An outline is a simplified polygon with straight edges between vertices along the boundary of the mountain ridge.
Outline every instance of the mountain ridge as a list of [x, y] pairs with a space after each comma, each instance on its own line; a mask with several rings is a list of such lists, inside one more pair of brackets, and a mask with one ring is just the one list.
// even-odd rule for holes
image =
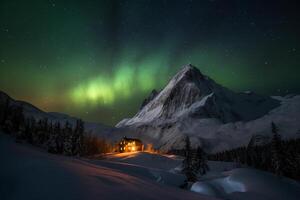
[[[136, 137], [140, 137], [147, 141], [154, 143], [158, 149], [165, 151], [175, 148], [181, 148], [184, 136], [189, 135], [192, 139], [192, 144], [206, 146], [211, 151], [222, 150], [226, 148], [236, 147], [238, 143], [239, 145], [246, 144], [250, 139], [252, 135], [262, 132], [267, 135], [269, 123], [273, 120], [280, 123], [285, 119], [276, 120], [272, 118], [278, 118], [277, 113], [272, 114], [272, 110], [280, 110], [285, 103], [292, 103], [291, 107], [296, 106], [296, 109], [290, 111], [288, 105], [285, 108], [284, 114], [290, 113], [290, 115], [295, 114], [296, 118], [300, 120], [300, 108], [299, 101], [300, 97], [296, 96], [292, 97], [293, 101], [288, 101], [292, 98], [274, 98], [260, 95], [250, 92], [236, 93], [220, 85], [210, 78], [202, 73], [195, 67], [189, 64], [182, 67], [182, 68], [156, 96], [145, 105], [131, 118], [122, 120], [115, 126], [118, 128], [126, 129], [133, 133]], [[247, 127], [265, 118], [268, 120], [262, 120], [264, 125], [256, 125], [252, 127]], [[297, 130], [300, 126], [295, 126], [293, 121], [292, 126]], [[213, 148], [216, 144], [220, 148]], [[231, 138], [235, 143], [227, 139]], [[234, 136], [237, 132], [239, 134]]]
[[[63, 124], [67, 121], [74, 125], [79, 118], [71, 116], [67, 114], [56, 112], [46, 112], [30, 103], [26, 102], [27, 101], [16, 100], [9, 96], [9, 95], [2, 91], [0, 91], [0, 112], [1, 110], [1, 106], [3, 106], [7, 103], [11, 106], [23, 107], [23, 113], [27, 119], [32, 117], [36, 119], [37, 120], [46, 118], [51, 121], [54, 122], [58, 121]], [[85, 123], [86, 131], [102, 137], [108, 137], [109, 134], [113, 128], [106, 125], [100, 123], [90, 122], [85, 121]]]
[[[190, 108], [192, 105], [205, 99], [208, 100], [202, 103], [207, 104], [204, 111], [201, 103], [201, 107], [195, 108], [196, 110], [191, 113], [194, 117], [199, 117], [203, 116], [208, 118], [212, 117], [220, 119], [223, 122], [230, 122], [243, 120], [248, 121], [259, 117], [265, 114], [274, 107], [279, 106], [279, 102], [273, 99], [252, 93], [247, 94], [243, 93], [235, 93], [216, 83], [207, 76], [203, 75], [197, 68], [189, 64], [183, 67], [169, 82], [164, 89], [153, 98], [145, 104], [144, 100], [142, 108], [131, 120], [128, 120], [124, 125], [129, 125], [140, 121], [143, 122], [157, 119], [164, 120], [171, 118], [175, 113], [182, 112], [182, 110]], [[248, 111], [242, 112], [246, 108], [240, 109], [241, 106], [253, 107], [251, 116]], [[260, 110], [253, 108], [261, 106]], [[151, 93], [147, 100], [153, 94]], [[121, 125], [123, 124], [117, 124], [117, 127]]]

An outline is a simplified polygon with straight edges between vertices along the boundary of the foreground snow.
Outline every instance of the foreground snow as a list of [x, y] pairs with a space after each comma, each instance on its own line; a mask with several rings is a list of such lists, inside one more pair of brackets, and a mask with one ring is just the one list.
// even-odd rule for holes
[[30, 146], [22, 144], [17, 144], [9, 137], [0, 133], [0, 158], [1, 162], [0, 169], [0, 200], [13, 199], [65, 199], [63, 200], [72, 199], [107, 199], [105, 200], [114, 199], [141, 199], [145, 200], [150, 199], [214, 199], [214, 198], [203, 196], [161, 183], [156, 182], [156, 177], [146, 168], [123, 163], [106, 161], [96, 161], [84, 160], [62, 156], [52, 155]]
[[[199, 178], [199, 182], [197, 182], [192, 186], [191, 190], [200, 194], [218, 198], [220, 199], [241, 200], [283, 200], [288, 199], [295, 200], [300, 198], [300, 184], [293, 180], [282, 177], [278, 177], [270, 173], [259, 170], [247, 168], [241, 168], [242, 166], [236, 163], [228, 162], [209, 161], [210, 171], [205, 175]], [[147, 169], [148, 172], [156, 177], [156, 181], [167, 185], [176, 186], [180, 185], [184, 181], [184, 177], [178, 173], [182, 162], [182, 158], [174, 155], [164, 155], [152, 153], [137, 152], [133, 153], [111, 154], [105, 157], [107, 161], [106, 165], [112, 165], [112, 163], [121, 163], [132, 166], [138, 167], [139, 171], [142, 168]], [[136, 171], [135, 173], [140, 173]]]
[[16, 144], [12, 138], [0, 133], [0, 200], [13, 199], [92, 199], [141, 199], [145, 200], [150, 199], [228, 199], [232, 200], [265, 199], [279, 200], [284, 199], [299, 199], [300, 195], [300, 188], [299, 183], [289, 179], [277, 177], [269, 173], [247, 168], [237, 168], [241, 166], [234, 163], [226, 162], [209, 162], [210, 169], [209, 173], [199, 179], [201, 180], [194, 184], [191, 189], [194, 193], [178, 188], [184, 181], [184, 176], [179, 174], [182, 158], [177, 156], [169, 155], [165, 155], [143, 152], [115, 154], [110, 154], [106, 156], [101, 160], [93, 159], [81, 159], [49, 154], [37, 148], [24, 144]]
[[282, 200], [287, 199], [292, 200], [296, 200], [300, 198], [300, 185], [295, 181], [285, 178], [281, 177], [277, 177], [269, 173], [257, 170], [251, 169], [242, 168], [240, 169], [236, 169], [223, 173], [223, 177], [197, 182], [192, 186], [191, 190], [198, 193], [216, 197], [228, 199], [243, 200], [253, 199], [258, 200]]

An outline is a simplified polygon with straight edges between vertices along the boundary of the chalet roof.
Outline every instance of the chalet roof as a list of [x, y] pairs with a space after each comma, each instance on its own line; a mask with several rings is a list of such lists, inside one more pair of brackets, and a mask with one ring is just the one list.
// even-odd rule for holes
[[131, 138], [125, 137], [121, 140], [130, 141], [134, 141], [142, 143], [142, 141], [141, 140], [136, 138]]

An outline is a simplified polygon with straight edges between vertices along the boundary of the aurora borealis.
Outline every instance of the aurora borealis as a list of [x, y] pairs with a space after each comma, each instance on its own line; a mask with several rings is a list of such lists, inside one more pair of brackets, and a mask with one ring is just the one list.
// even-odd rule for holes
[[123, 118], [132, 116], [138, 109], [142, 101], [154, 88], [161, 89], [182, 65], [191, 63], [219, 83], [236, 91], [252, 90], [263, 94], [274, 95], [300, 92], [300, 37], [300, 19], [297, 9], [296, 1], [273, 1], [247, 0], [243, 1], [233, 0], [224, 1], [220, 0], [131, 0], [126, 1], [116, 0], [55, 1], [37, 0], [20, 1], [14, 0], [0, 0], [0, 89], [14, 98], [27, 101], [46, 111], [62, 112], [88, 120], [113, 125]]

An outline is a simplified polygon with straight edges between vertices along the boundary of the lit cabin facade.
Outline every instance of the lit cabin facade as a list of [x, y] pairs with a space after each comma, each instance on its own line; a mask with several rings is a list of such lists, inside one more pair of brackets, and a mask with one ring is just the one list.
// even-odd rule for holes
[[119, 152], [128, 152], [143, 151], [143, 146], [144, 148], [142, 141], [138, 139], [134, 138], [130, 138], [124, 137], [119, 143], [118, 148]]

